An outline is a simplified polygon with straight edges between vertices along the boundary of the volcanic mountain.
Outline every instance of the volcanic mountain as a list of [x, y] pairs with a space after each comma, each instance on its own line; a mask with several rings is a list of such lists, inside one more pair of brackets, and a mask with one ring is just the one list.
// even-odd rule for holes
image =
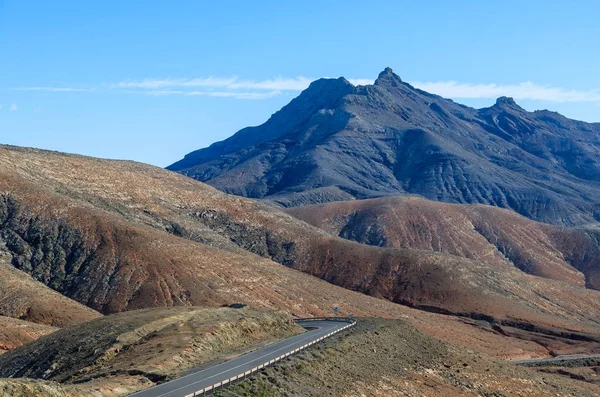
[[600, 124], [576, 121], [547, 110], [527, 112], [510, 98], [502, 97], [490, 108], [473, 109], [415, 88], [386, 68], [372, 85], [354, 86], [344, 78], [318, 80], [260, 126], [244, 128], [228, 139], [192, 153], [168, 168], [209, 184], [228, 193], [267, 200], [286, 207], [335, 201], [407, 194], [416, 194], [432, 200], [453, 203], [479, 203], [510, 209], [534, 220], [561, 225], [582, 225], [597, 222], [600, 218]]

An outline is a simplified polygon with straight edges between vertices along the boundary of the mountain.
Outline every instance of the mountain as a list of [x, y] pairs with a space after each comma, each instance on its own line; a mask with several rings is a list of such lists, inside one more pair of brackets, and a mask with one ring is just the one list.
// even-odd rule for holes
[[[215, 307], [236, 302], [246, 303], [251, 307], [283, 310], [298, 315], [321, 315], [329, 313], [334, 305], [357, 316], [398, 317], [406, 315], [407, 309], [394, 303], [438, 313], [452, 314], [485, 321], [507, 329], [463, 340], [470, 345], [521, 329], [544, 335], [544, 348], [551, 350], [573, 337], [581, 342], [599, 342], [600, 292], [583, 287], [583, 277], [574, 270], [571, 283], [526, 274], [508, 262], [501, 266], [445, 253], [406, 248], [376, 247], [349, 241], [325, 232], [263, 203], [240, 197], [228, 195], [195, 180], [155, 167], [127, 161], [112, 161], [23, 148], [0, 146], [0, 241], [6, 248], [12, 266], [64, 296], [105, 314], [152, 307], [195, 306]], [[455, 324], [439, 332], [416, 311], [408, 311], [423, 327], [442, 337], [458, 327], [464, 331], [459, 338], [474, 331]], [[439, 324], [453, 320], [442, 316], [433, 322]], [[565, 266], [556, 268], [559, 275], [565, 273]]]
[[327, 202], [415, 193], [431, 200], [454, 203], [479, 203], [510, 209], [534, 220], [566, 226], [594, 223], [600, 220], [600, 124], [576, 121], [546, 110], [527, 112], [510, 98], [501, 97], [489, 108], [473, 109], [415, 88], [386, 68], [372, 86], [354, 86], [343, 78], [318, 80], [260, 126], [242, 129], [230, 138], [189, 154], [168, 168], [209, 184], [227, 193], [266, 200], [287, 207]]
[[568, 228], [536, 222], [508, 210], [484, 205], [464, 205], [435, 202], [414, 196], [404, 196], [328, 203], [287, 209], [286, 212], [334, 235], [369, 245], [394, 248], [407, 248], [446, 253], [482, 262], [494, 267], [513, 266], [528, 274], [557, 280], [577, 286], [600, 290], [600, 229]]

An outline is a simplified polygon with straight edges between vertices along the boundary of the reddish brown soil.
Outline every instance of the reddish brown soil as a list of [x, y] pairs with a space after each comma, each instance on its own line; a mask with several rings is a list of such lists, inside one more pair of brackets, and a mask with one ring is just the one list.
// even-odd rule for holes
[[0, 354], [18, 347], [35, 340], [42, 336], [54, 332], [58, 329], [50, 326], [49, 326], [16, 319], [8, 317], [0, 316]]
[[539, 223], [507, 210], [483, 205], [460, 205], [436, 202], [415, 197], [388, 197], [379, 199], [331, 203], [288, 209], [287, 212], [332, 234], [372, 245], [395, 248], [409, 248], [446, 253], [486, 263], [496, 267], [514, 266], [532, 275], [563, 281], [576, 286], [586, 286], [600, 290], [600, 244], [598, 240], [600, 233], [597, 229], [565, 228]]
[[[337, 238], [277, 210], [251, 200], [226, 195], [191, 179], [154, 167], [130, 162], [102, 160], [20, 148], [0, 147], [0, 190], [13, 214], [3, 233], [11, 236], [15, 263], [54, 289], [104, 314], [146, 307], [185, 305], [217, 306], [240, 301], [256, 308], [265, 307], [281, 309], [298, 315], [320, 315], [329, 313], [334, 305], [341, 306], [341, 312], [364, 316], [397, 317], [409, 316], [420, 329], [461, 344], [481, 347], [501, 356], [543, 355], [555, 347], [543, 347], [533, 342], [509, 342], [510, 338], [486, 326], [466, 324], [450, 317], [424, 313], [387, 302], [391, 301], [435, 311], [460, 314], [508, 326], [529, 327], [544, 334], [548, 329], [573, 330], [575, 337], [587, 342], [595, 340], [600, 316], [600, 293], [580, 287], [577, 271], [571, 284], [528, 275], [500, 260], [496, 266], [476, 258], [468, 259], [446, 253], [374, 247]], [[50, 246], [56, 255], [35, 256]], [[340, 288], [295, 270], [313, 275], [345, 288]], [[386, 300], [375, 299], [349, 290], [361, 292]]]

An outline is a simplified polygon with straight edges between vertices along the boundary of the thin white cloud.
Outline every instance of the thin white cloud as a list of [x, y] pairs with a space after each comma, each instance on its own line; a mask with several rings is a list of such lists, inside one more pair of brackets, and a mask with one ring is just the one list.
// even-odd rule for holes
[[518, 100], [534, 100], [558, 102], [600, 102], [600, 90], [571, 90], [545, 85], [540, 85], [530, 82], [509, 85], [487, 84], [478, 84], [460, 83], [453, 81], [444, 81], [440, 82], [415, 82], [411, 83], [416, 87], [421, 89], [444, 97], [457, 98], [467, 98], [471, 99], [482, 98], [496, 98], [502, 96], [507, 96], [512, 97]]
[[16, 104], [14, 103], [12, 103], [9, 109], [11, 111], [17, 111], [18, 108]]
[[0, 110], [4, 109], [3, 108], [3, 106], [1, 103], [0, 105]]
[[66, 87], [19, 87], [21, 88], [16, 88], [13, 90], [18, 91], [38, 91], [59, 92], [80, 92], [93, 91], [93, 89], [76, 88]]
[[[171, 95], [194, 96], [200, 96], [217, 97], [241, 99], [247, 99], [254, 100], [270, 98], [281, 94], [281, 91], [255, 92], [215, 91], [196, 91], [174, 90], [149, 90], [147, 91], [142, 91], [145, 95], [152, 96], [167, 96]], [[140, 93], [140, 91], [133, 91], [129, 90], [128, 93]]]
[[258, 81], [252, 80], [241, 80], [235, 77], [227, 78], [218, 78], [214, 77], [187, 79], [159, 79], [129, 80], [109, 85], [114, 88], [141, 89], [184, 88], [215, 88], [231, 90], [266, 90], [289, 91], [299, 91], [305, 89], [309, 85], [312, 80], [305, 77], [301, 76], [294, 78], [287, 78], [279, 77], [272, 79]]
[[[99, 92], [132, 93], [154, 96], [174, 95], [219, 97], [241, 99], [265, 99], [291, 92], [301, 91], [307, 88], [313, 79], [302, 76], [291, 78], [279, 76], [275, 78], [262, 80], [246, 80], [235, 77], [214, 77], [126, 80], [115, 83], [105, 84], [90, 88], [56, 87], [45, 86], [16, 88], [15, 90], [28, 91], [70, 92]], [[572, 90], [529, 82], [505, 85], [497, 84], [482, 84], [462, 83], [454, 81], [426, 82], [416, 82], [411, 83], [417, 88], [446, 97], [459, 99], [492, 98], [503, 96], [509, 96], [519, 100], [534, 100], [558, 102], [600, 102], [600, 90]], [[373, 84], [374, 79], [364, 79], [357, 78], [348, 80], [355, 85], [368, 85]]]
[[348, 81], [352, 84], [356, 86], [363, 85], [371, 85], [375, 82], [374, 81], [373, 79], [348, 79]]
[[171, 87], [171, 88], [182, 87], [202, 87], [209, 88], [226, 87], [236, 82], [236, 78], [220, 78], [209, 77], [205, 78], [183, 79], [156, 79], [130, 80], [122, 81], [114, 84], [110, 84], [110, 87], [115, 88], [138, 89], [157, 89]]

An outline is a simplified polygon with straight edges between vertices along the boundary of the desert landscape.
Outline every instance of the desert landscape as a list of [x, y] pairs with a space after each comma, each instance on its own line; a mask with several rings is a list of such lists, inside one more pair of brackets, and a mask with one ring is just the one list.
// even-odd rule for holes
[[[593, 266], [559, 250], [564, 241], [576, 241], [589, 251], [577, 253], [589, 260], [597, 250], [593, 230], [568, 229], [537, 223], [502, 209], [436, 203], [417, 198], [380, 199], [385, 203], [356, 201], [285, 210], [295, 217], [267, 204], [225, 194], [192, 179], [139, 163], [103, 160], [4, 145], [0, 151], [0, 171], [2, 175], [3, 303], [4, 354], [0, 362], [6, 390], [28, 390], [33, 387], [80, 395], [91, 392], [119, 396], [171, 378], [196, 365], [285, 336], [285, 327], [253, 331], [219, 356], [194, 353], [195, 342], [182, 337], [188, 328], [197, 332], [204, 322], [194, 319], [199, 307], [213, 308], [219, 327], [231, 320], [219, 320], [219, 307], [240, 302], [268, 316], [315, 316], [327, 315], [334, 304], [355, 317], [397, 319], [393, 327], [415, 327], [412, 332], [455, 352], [460, 347], [493, 360], [521, 359], [600, 350], [597, 318], [600, 304], [594, 282]], [[89, 341], [113, 340], [134, 325], [138, 339], [149, 333], [161, 348], [137, 347], [138, 351], [153, 355], [162, 368], [142, 369], [120, 353], [122, 346], [95, 348], [92, 357], [80, 349], [94, 347]], [[50, 350], [66, 343], [51, 340], [66, 334], [74, 350], [87, 357], [79, 370], [63, 360], [74, 355]], [[254, 315], [242, 308], [233, 326], [241, 326]], [[486, 232], [497, 237], [494, 243], [482, 230], [486, 220], [495, 227]], [[164, 311], [161, 307], [190, 308], [183, 312]], [[136, 313], [141, 308], [139, 320], [117, 313]], [[30, 297], [16, 300], [10, 294]], [[540, 371], [520, 368], [528, 374]], [[45, 381], [28, 383], [23, 378]], [[171, 360], [178, 365], [163, 367]], [[150, 357], [142, 361], [152, 367]], [[548, 244], [542, 251], [539, 241]], [[361, 227], [373, 233], [361, 233]], [[42, 362], [34, 354], [47, 358]]]
[[446, 2], [236, 1], [221, 3], [190, 1], [21, 2], [0, 0], [0, 292], [0, 397], [600, 397], [600, 77], [597, 50], [599, 2], [508, 1], [501, 4]]

